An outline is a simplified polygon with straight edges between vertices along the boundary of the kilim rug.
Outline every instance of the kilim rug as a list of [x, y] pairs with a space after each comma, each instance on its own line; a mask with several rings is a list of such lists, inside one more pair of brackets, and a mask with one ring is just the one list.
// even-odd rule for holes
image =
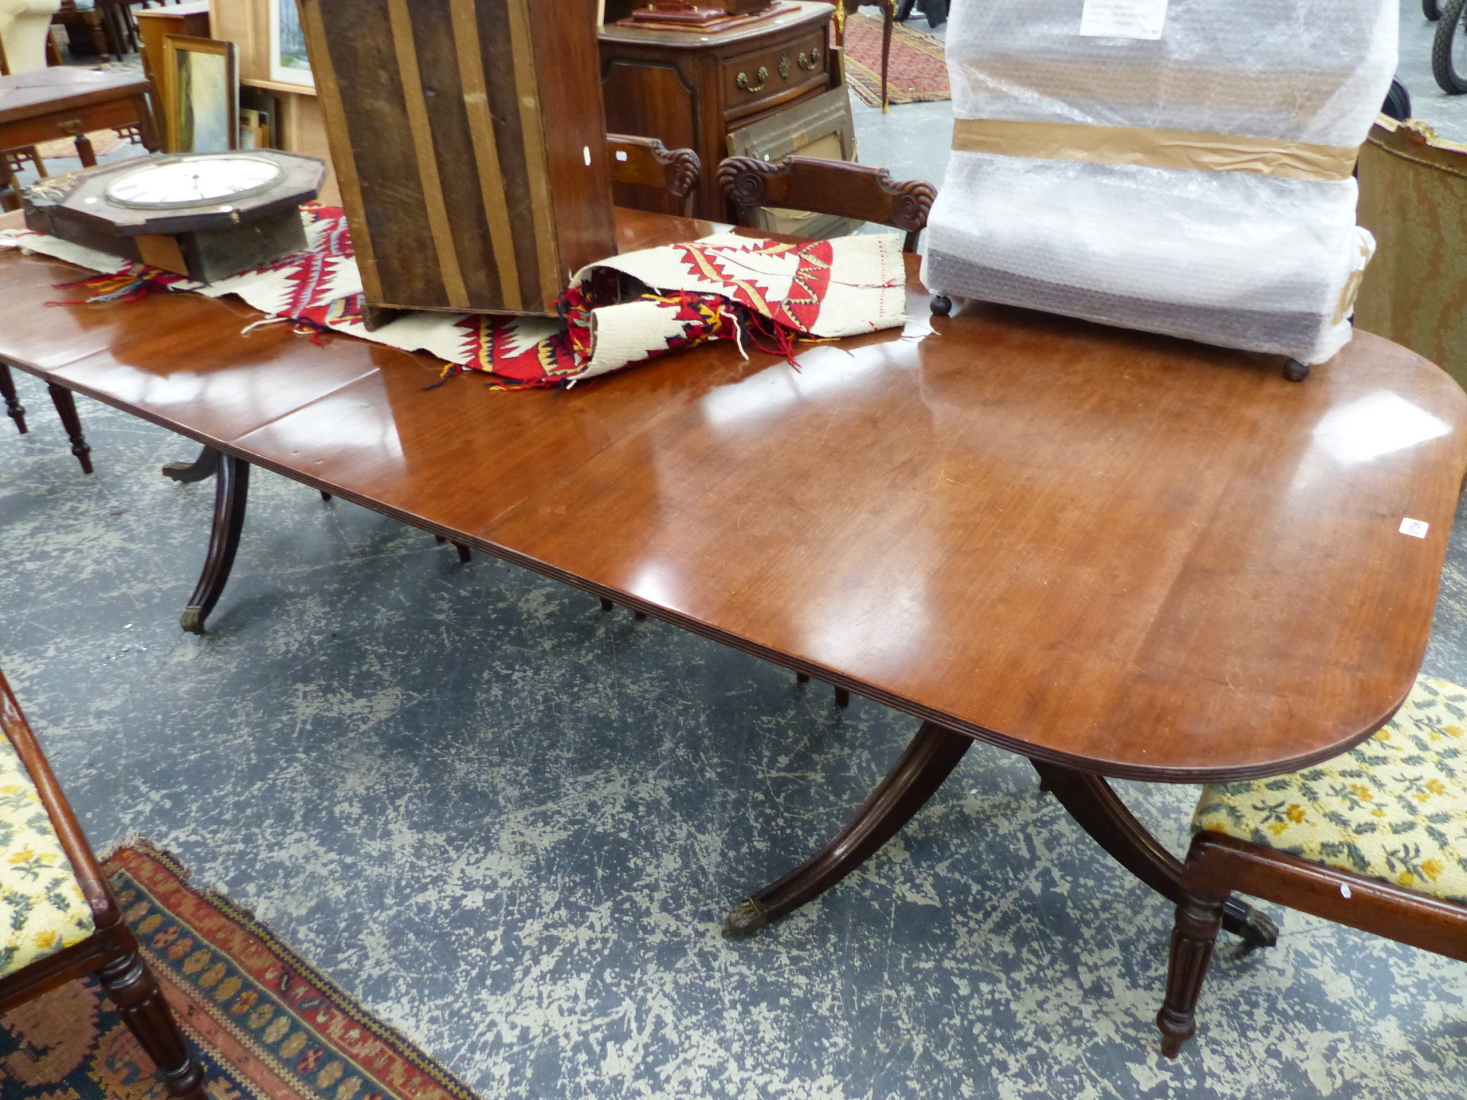
[[[888, 70], [888, 103], [893, 104], [942, 101], [952, 99], [944, 56], [944, 42], [935, 36], [911, 29], [899, 23], [893, 27]], [[880, 107], [882, 19], [861, 14], [849, 14], [846, 20], [844, 47], [846, 80], [851, 89], [869, 106]]]
[[[206, 1091], [212, 1100], [474, 1100], [469, 1089], [388, 1025], [374, 1018], [330, 980], [299, 958], [247, 912], [216, 893], [191, 889], [178, 862], [143, 843], [121, 849], [103, 863], [145, 956], [194, 1049], [205, 1061]], [[65, 985], [0, 1017], [0, 1095], [9, 1100], [165, 1100], [167, 1093], [145, 1056], [93, 978]]]

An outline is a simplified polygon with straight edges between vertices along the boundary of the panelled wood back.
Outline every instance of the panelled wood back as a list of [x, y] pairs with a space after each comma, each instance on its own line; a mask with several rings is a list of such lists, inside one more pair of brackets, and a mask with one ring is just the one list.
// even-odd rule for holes
[[617, 252], [600, 93], [593, 0], [301, 0], [303, 25], [369, 307], [548, 314], [574, 269]]

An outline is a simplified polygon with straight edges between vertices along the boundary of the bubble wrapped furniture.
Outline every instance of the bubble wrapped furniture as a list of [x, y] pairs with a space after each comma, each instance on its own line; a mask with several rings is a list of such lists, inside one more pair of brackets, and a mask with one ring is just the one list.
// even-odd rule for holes
[[1396, 716], [1370, 739], [1331, 760], [1282, 777], [1205, 787], [1193, 820], [1195, 834], [1184, 866], [1164, 1003], [1157, 1017], [1164, 1053], [1172, 1058], [1195, 1032], [1195, 1009], [1230, 892], [1236, 890], [1467, 962], [1467, 691], [1447, 682], [1421, 678]]
[[1348, 0], [1330, 7], [1328, 20], [1307, 0], [1157, 0], [1165, 21], [1148, 27], [1100, 26], [1088, 20], [1086, 0], [1001, 5], [967, 0], [953, 9], [946, 41], [955, 117], [952, 159], [931, 219], [923, 281], [934, 293], [1018, 305], [1247, 350], [1284, 354], [1306, 365], [1328, 360], [1350, 337], [1348, 315], [1373, 242], [1356, 224], [1355, 155], [1387, 92], [1396, 62], [1397, 4], [1383, 0]]
[[118, 904], [7, 683], [0, 679], [0, 816], [0, 1013], [93, 971], [142, 1048], [155, 1063], [173, 1096], [204, 1100], [201, 1067], [191, 1055], [124, 918]]

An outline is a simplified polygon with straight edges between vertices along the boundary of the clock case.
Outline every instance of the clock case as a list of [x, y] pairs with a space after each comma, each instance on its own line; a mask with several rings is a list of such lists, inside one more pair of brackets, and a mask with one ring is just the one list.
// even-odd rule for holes
[[140, 168], [211, 155], [195, 154], [135, 158], [40, 180], [25, 192], [23, 206], [27, 228], [131, 261], [136, 261], [207, 284], [269, 263], [308, 247], [298, 205], [316, 197], [325, 178], [326, 166], [320, 158], [264, 149], [218, 154], [231, 157], [247, 156], [271, 161], [280, 167], [284, 175], [267, 189], [247, 197], [229, 198], [161, 209], [126, 206], [106, 198], [106, 189], [114, 180]]

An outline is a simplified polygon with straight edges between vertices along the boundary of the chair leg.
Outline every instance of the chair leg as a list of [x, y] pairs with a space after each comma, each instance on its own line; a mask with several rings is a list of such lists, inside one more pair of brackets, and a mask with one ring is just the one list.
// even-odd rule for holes
[[52, 401], [72, 444], [71, 451], [79, 462], [85, 474], [93, 474], [93, 467], [89, 456], [91, 449], [84, 437], [72, 393], [68, 390], [54, 383], [48, 383], [48, 388]]
[[1187, 895], [1178, 904], [1171, 944], [1165, 1000], [1155, 1020], [1162, 1036], [1162, 1053], [1169, 1058], [1178, 1058], [1182, 1044], [1195, 1034], [1195, 1008], [1214, 950], [1216, 938], [1222, 927], [1224, 898], [1205, 899]]
[[20, 402], [11, 371], [8, 365], [0, 363], [0, 395], [4, 398], [7, 414], [14, 422], [20, 434], [28, 434], [28, 428], [25, 418], [26, 410]]
[[848, 689], [838, 686], [834, 688], [835, 706], [839, 708], [845, 708], [849, 706], [850, 700], [850, 693]]
[[126, 1025], [156, 1066], [172, 1096], [192, 1100], [205, 1100], [202, 1067], [191, 1055], [180, 1031], [149, 969], [139, 953], [135, 950], [109, 963], [98, 974], [107, 994], [119, 1010]]
[[888, 77], [890, 45], [898, 0], [883, 0], [884, 15], [882, 37], [881, 74], [881, 108], [884, 114], [889, 112], [888, 91]]
[[466, 544], [455, 541], [452, 544], [456, 549], [460, 563], [466, 564], [472, 561], [472, 557], [471, 550]]
[[222, 457], [217, 477], [214, 514], [209, 546], [205, 564], [192, 596], [181, 617], [181, 626], [186, 631], [203, 635], [205, 620], [216, 604], [228, 580], [237, 549], [246, 511], [250, 464], [243, 459], [226, 455]]
[[609, 599], [601, 596], [599, 599], [601, 612], [610, 612], [614, 610], [614, 603]]

